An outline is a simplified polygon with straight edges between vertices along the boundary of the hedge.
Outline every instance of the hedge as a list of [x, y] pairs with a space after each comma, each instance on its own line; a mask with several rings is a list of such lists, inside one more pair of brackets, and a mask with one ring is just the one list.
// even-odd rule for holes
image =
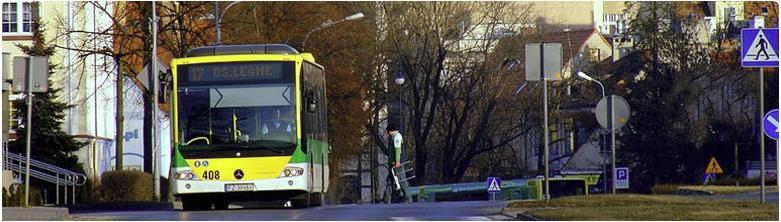
[[99, 195], [102, 202], [120, 202], [143, 201], [149, 201], [153, 200], [153, 188], [152, 175], [141, 171], [133, 171], [123, 170], [121, 171], [109, 171], [102, 174], [100, 184], [98, 188]]

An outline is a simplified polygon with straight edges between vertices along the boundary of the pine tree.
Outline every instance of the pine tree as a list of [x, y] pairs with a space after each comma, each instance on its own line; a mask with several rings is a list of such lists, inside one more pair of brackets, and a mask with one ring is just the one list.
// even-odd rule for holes
[[[59, 102], [55, 100], [60, 90], [53, 85], [51, 79], [49, 79], [49, 90], [45, 93], [34, 93], [33, 98], [31, 152], [31, 158], [47, 163], [74, 171], [79, 172], [84, 172], [83, 168], [79, 165], [77, 157], [70, 154], [79, 149], [86, 144], [74, 140], [74, 136], [70, 135], [62, 130], [61, 126], [65, 111], [73, 107], [63, 102]], [[32, 27], [33, 39], [33, 46], [17, 45], [27, 56], [50, 56], [54, 54], [55, 46], [46, 44], [44, 33], [44, 26], [40, 21], [39, 15], [33, 17], [34, 22]], [[17, 131], [20, 139], [10, 143], [9, 146], [11, 152], [19, 153], [24, 155], [26, 140], [26, 126], [20, 127]], [[17, 118], [21, 119], [23, 124], [27, 124], [27, 99], [23, 98], [12, 102], [17, 109], [14, 114]], [[49, 64], [49, 77], [53, 74], [57, 67], [52, 64], [50, 59]]]

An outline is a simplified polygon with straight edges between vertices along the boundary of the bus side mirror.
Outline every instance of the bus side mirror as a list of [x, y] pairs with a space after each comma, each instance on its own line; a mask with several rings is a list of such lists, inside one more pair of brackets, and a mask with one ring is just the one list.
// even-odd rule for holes
[[309, 92], [307, 97], [308, 97], [307, 101], [308, 101], [307, 111], [311, 113], [317, 112], [316, 111], [317, 106], [316, 101], [314, 98], [314, 94], [311, 92]]

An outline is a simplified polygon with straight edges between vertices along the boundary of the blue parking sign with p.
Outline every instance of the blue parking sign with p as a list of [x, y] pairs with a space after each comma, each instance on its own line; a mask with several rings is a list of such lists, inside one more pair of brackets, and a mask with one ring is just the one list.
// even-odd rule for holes
[[741, 63], [742, 67], [779, 67], [779, 33], [777, 28], [772, 29], [741, 29]]
[[628, 189], [629, 187], [629, 169], [626, 167], [616, 167], [614, 173], [615, 176], [614, 185], [616, 189]]
[[627, 180], [628, 178], [628, 169], [624, 168], [618, 168], [617, 171], [617, 179], [620, 180]]

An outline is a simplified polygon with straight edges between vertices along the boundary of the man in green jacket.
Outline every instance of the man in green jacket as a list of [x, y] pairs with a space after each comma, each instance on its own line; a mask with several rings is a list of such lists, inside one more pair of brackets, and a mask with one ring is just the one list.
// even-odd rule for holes
[[[407, 192], [408, 190], [408, 183], [406, 179], [405, 169], [401, 164], [403, 138], [396, 128], [394, 124], [388, 124], [386, 129], [389, 137], [388, 152], [387, 154], [389, 167], [388, 178], [391, 189], [386, 189], [385, 201], [390, 204], [393, 191], [398, 190], [404, 199], [405, 202], [409, 202], [410, 198]], [[395, 174], [396, 178], [393, 178]]]

